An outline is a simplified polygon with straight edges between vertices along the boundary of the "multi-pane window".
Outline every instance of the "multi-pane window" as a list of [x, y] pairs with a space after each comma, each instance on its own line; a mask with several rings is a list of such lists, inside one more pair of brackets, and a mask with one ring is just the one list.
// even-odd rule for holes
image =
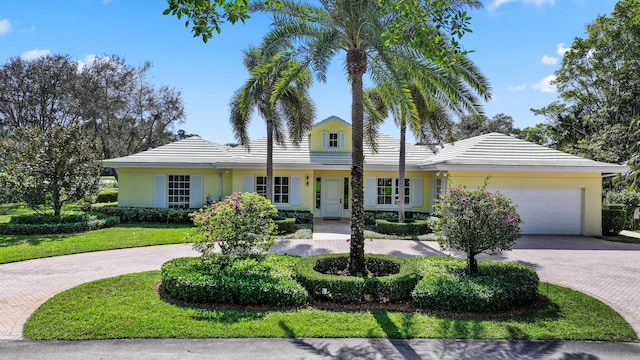
[[289, 177], [274, 177], [274, 181], [273, 202], [277, 204], [277, 203], [285, 204], [289, 203]]
[[[406, 178], [404, 180], [404, 204], [409, 204], [410, 202], [410, 179]], [[396, 193], [399, 193], [399, 179], [395, 179], [396, 191]]]
[[442, 196], [444, 196], [446, 191], [446, 179], [444, 178], [435, 178], [433, 179], [433, 183], [432, 190], [433, 188], [432, 206], [437, 203], [441, 200]]
[[[398, 193], [398, 178], [377, 178], [377, 204], [381, 205], [385, 205], [396, 204], [396, 196]], [[410, 204], [410, 179], [405, 178], [405, 186], [403, 199], [405, 204]]]
[[[273, 203], [280, 204], [285, 204], [289, 203], [289, 177], [277, 177], [277, 176], [273, 178]], [[258, 194], [266, 197], [267, 191], [267, 180], [266, 176], [256, 176], [255, 190]]]
[[338, 133], [329, 133], [329, 138], [328, 147], [331, 148], [338, 148], [339, 146]]
[[168, 208], [190, 208], [190, 175], [168, 175]]
[[256, 193], [265, 197], [266, 197], [267, 193], [267, 180], [266, 176], [256, 176], [256, 190], [255, 188]]

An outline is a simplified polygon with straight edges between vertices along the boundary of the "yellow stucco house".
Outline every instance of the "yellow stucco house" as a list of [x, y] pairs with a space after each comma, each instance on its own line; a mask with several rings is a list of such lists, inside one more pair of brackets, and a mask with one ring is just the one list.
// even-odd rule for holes
[[[434, 203], [450, 184], [460, 184], [473, 187], [480, 186], [489, 175], [489, 189], [508, 195], [518, 206], [518, 211], [525, 220], [521, 230], [526, 234], [568, 234], [601, 235], [601, 213], [602, 177], [627, 171], [624, 166], [588, 160], [498, 133], [491, 133], [446, 145], [436, 153], [423, 146], [406, 144], [406, 185], [403, 199], [406, 211], [431, 212]], [[217, 200], [236, 191], [266, 192], [266, 138], [252, 142], [249, 151], [242, 147], [230, 148], [195, 136], [126, 157], [104, 160], [104, 166], [117, 168], [119, 176], [118, 205], [136, 207], [201, 207], [207, 198]], [[318, 218], [349, 218], [350, 211], [351, 125], [338, 117], [330, 117], [314, 125], [308, 136], [298, 148], [289, 143], [285, 146], [274, 145], [274, 203], [278, 208], [310, 211]], [[395, 210], [398, 171], [399, 141], [381, 133], [376, 154], [365, 145], [365, 210]]]

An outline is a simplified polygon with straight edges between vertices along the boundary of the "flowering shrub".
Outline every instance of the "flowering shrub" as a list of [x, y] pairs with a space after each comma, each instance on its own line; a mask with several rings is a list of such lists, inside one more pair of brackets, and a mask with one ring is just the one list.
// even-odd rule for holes
[[449, 188], [442, 201], [435, 206], [434, 214], [441, 219], [434, 225], [434, 232], [438, 237], [438, 241], [442, 248], [463, 251], [467, 253], [468, 270], [471, 275], [477, 273], [477, 263], [475, 256], [484, 251], [500, 251], [509, 250], [513, 244], [520, 236], [520, 225], [523, 221], [516, 211], [516, 207], [512, 203], [510, 198], [497, 192], [493, 193], [486, 191], [486, 183], [477, 190], [470, 190], [460, 186]]
[[274, 235], [277, 227], [271, 217], [277, 216], [277, 209], [265, 198], [255, 193], [241, 192], [235, 192], [221, 201], [212, 203], [195, 212], [191, 215], [195, 226], [193, 233], [195, 250], [201, 252], [205, 257], [214, 253], [216, 244], [220, 247], [222, 256], [231, 261], [265, 254], [274, 243]]

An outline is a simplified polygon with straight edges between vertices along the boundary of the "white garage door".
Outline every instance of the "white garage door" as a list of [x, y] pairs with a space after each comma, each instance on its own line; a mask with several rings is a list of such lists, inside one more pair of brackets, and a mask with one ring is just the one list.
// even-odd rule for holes
[[487, 189], [492, 192], [497, 190], [501, 193], [510, 197], [514, 203], [518, 205], [517, 210], [520, 215], [525, 221], [521, 226], [521, 230], [523, 234], [581, 234], [582, 224], [582, 197], [582, 189], [576, 188], [500, 188]]

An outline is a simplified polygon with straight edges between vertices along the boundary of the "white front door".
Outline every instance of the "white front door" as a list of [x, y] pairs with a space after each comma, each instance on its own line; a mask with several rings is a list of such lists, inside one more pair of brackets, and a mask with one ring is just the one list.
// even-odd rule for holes
[[342, 178], [336, 177], [322, 177], [321, 192], [321, 210], [322, 217], [331, 217], [342, 218], [342, 203], [343, 199]]

